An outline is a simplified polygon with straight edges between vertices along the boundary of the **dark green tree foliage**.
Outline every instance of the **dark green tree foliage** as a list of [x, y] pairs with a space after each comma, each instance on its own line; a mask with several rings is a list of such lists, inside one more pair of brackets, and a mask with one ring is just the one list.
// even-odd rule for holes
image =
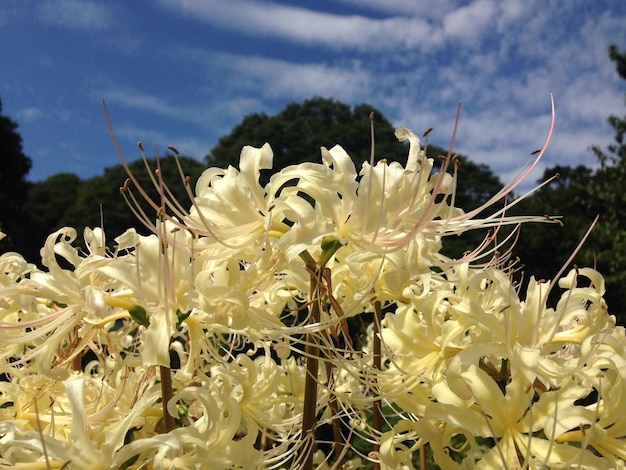
[[61, 173], [52, 176], [43, 181], [31, 184], [26, 202], [24, 206], [24, 221], [27, 221], [28, 230], [25, 234], [24, 242], [20, 252], [27, 260], [34, 262], [39, 261], [39, 251], [49, 234], [62, 227], [71, 224], [66, 213], [74, 206], [78, 194], [83, 183], [77, 175], [69, 173]]
[[0, 100], [0, 229], [8, 236], [1, 242], [2, 251], [16, 250], [22, 246], [20, 240], [24, 235], [26, 228], [22, 222], [23, 218], [23, 206], [27, 196], [28, 184], [25, 178], [31, 167], [31, 161], [23, 152], [21, 135], [17, 131], [18, 124], [2, 114], [2, 104]]
[[[623, 188], [626, 177], [626, 143], [624, 139], [626, 131], [626, 115], [620, 117], [612, 115], [608, 119], [608, 123], [615, 129], [615, 143], [608, 146], [605, 152], [595, 145], [592, 149], [602, 165], [585, 187], [588, 196], [585, 200], [588, 210], [600, 214], [598, 225], [592, 234], [591, 243], [595, 251], [599, 266], [603, 267], [607, 283], [607, 298], [610, 306], [616, 307], [626, 323], [626, 301], [623, 295], [623, 290], [626, 283], [626, 193]], [[609, 49], [609, 58], [616, 63], [616, 70], [621, 78], [626, 80], [626, 53], [618, 50], [617, 46], [611, 45]]]

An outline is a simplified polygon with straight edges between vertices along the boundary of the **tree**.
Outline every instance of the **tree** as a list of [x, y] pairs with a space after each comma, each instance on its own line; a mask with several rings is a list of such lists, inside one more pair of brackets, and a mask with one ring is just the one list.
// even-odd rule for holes
[[[586, 187], [589, 198], [585, 199], [589, 208], [600, 214], [600, 219], [591, 240], [597, 248], [597, 256], [599, 264], [605, 268], [609, 306], [616, 306], [624, 315], [626, 320], [626, 300], [622, 294], [623, 287], [626, 282], [626, 195], [623, 189], [623, 185], [626, 180], [626, 143], [624, 139], [626, 132], [626, 115], [622, 117], [613, 115], [608, 118], [608, 123], [615, 129], [615, 143], [608, 146], [606, 152], [595, 145], [592, 150], [598, 158], [601, 164], [600, 168], [589, 181]], [[609, 58], [616, 63], [616, 71], [622, 79], [626, 80], [626, 53], [618, 50], [617, 46], [611, 45], [609, 49]]]
[[0, 230], [6, 234], [8, 238], [2, 241], [2, 251], [12, 250], [20, 247], [19, 241], [23, 234], [24, 225], [20, 223], [23, 217], [23, 206], [27, 196], [28, 184], [25, 178], [31, 167], [31, 161], [23, 152], [21, 135], [17, 131], [18, 124], [2, 114], [2, 103], [0, 99]]
[[49, 234], [64, 226], [69, 225], [67, 214], [68, 210], [75, 204], [77, 195], [83, 182], [77, 175], [70, 173], [61, 173], [52, 176], [42, 181], [31, 184], [24, 208], [24, 220], [28, 229], [22, 244], [21, 254], [28, 260], [34, 262], [39, 262], [39, 251]]

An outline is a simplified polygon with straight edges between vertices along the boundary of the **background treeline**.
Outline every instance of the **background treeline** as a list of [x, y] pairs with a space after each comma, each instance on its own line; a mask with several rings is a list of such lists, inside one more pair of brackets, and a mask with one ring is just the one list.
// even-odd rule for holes
[[[589, 149], [598, 158], [598, 168], [559, 166], [547, 169], [541, 182], [557, 173], [561, 176], [514, 208], [516, 214], [540, 214], [563, 215], [564, 227], [548, 224], [524, 225], [513, 253], [520, 259], [517, 275], [521, 282], [531, 274], [537, 278], [552, 279], [574, 250], [596, 216], [601, 216], [589, 239], [571, 263], [581, 266], [594, 266], [605, 276], [610, 314], [616, 315], [620, 324], [626, 324], [626, 296], [621, 296], [626, 280], [626, 194], [623, 189], [626, 178], [626, 117], [609, 116], [608, 122], [615, 130], [615, 143], [604, 149], [594, 146]], [[15, 122], [3, 115], [0, 101], [0, 229], [8, 235], [0, 244], [0, 251], [19, 251], [29, 262], [40, 263], [39, 250], [48, 234], [63, 226], [73, 226], [80, 232], [85, 227], [104, 226], [109, 241], [130, 227], [146, 232], [127, 206], [119, 190], [127, 176], [121, 165], [105, 169], [103, 175], [85, 180], [68, 173], [54, 175], [41, 182], [32, 183], [25, 181], [32, 162], [22, 151], [22, 142]], [[245, 145], [259, 146], [269, 141], [275, 154], [273, 171], [305, 161], [319, 161], [319, 145], [331, 146], [338, 142], [353, 157], [358, 169], [370, 154], [370, 112], [375, 114], [376, 158], [405, 162], [407, 148], [395, 139], [392, 126], [379, 111], [367, 104], [352, 107], [330, 99], [314, 98], [300, 104], [294, 103], [275, 116], [256, 114], [248, 116], [213, 148], [202, 163], [188, 157], [179, 157], [182, 168], [191, 181], [192, 191], [198, 177], [207, 166], [238, 166], [240, 149]], [[485, 165], [473, 163], [468, 157], [460, 156], [459, 182], [456, 205], [466, 210], [478, 207], [502, 187], [501, 180]], [[188, 197], [172, 155], [161, 159], [162, 173], [176, 197], [188, 206]], [[451, 255], [459, 255], [482, 240], [484, 232], [447, 240], [444, 249]], [[609, 58], [615, 62], [618, 74], [626, 81], [626, 54], [610, 45]], [[138, 160], [130, 165], [145, 189], [153, 188], [144, 163]], [[448, 151], [429, 144], [427, 154], [436, 158]], [[267, 182], [270, 172], [260, 175]], [[150, 192], [156, 198], [156, 189]]]

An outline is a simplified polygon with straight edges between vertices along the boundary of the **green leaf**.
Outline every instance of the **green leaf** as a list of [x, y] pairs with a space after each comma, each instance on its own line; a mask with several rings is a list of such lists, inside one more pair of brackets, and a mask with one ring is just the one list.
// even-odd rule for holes
[[184, 313], [179, 310], [178, 309], [176, 313], [177, 317], [177, 328], [179, 328], [186, 319], [190, 316], [191, 312], [191, 311]]
[[148, 327], [150, 323], [147, 313], [145, 309], [139, 305], [136, 305], [135, 307], [129, 310], [132, 319], [138, 324], [143, 326]]
[[320, 266], [323, 267], [327, 264], [335, 253], [342, 245], [340, 241], [332, 237], [323, 237], [321, 244], [322, 251], [323, 250], [320, 261]]

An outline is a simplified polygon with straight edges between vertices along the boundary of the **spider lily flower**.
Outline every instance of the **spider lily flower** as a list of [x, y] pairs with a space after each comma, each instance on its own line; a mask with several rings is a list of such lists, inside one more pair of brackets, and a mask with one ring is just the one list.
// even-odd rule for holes
[[448, 190], [450, 175], [432, 178], [433, 160], [425, 158], [416, 136], [406, 129], [402, 128], [397, 131], [398, 138], [410, 140], [409, 158], [405, 168], [396, 162], [389, 164], [382, 161], [373, 166], [365, 162], [359, 178], [350, 156], [338, 145], [330, 150], [322, 149], [323, 164], [309, 163], [288, 167], [272, 176], [266, 189], [274, 193], [290, 181], [295, 181], [295, 185], [285, 187], [273, 203], [276, 211], [286, 215], [291, 227], [289, 232], [281, 237], [279, 243], [285, 246], [288, 259], [294, 256], [304, 249], [319, 244], [324, 237], [337, 239], [342, 245], [350, 246], [350, 250], [366, 251], [379, 253], [396, 249], [411, 238], [406, 235], [413, 230], [412, 235], [428, 239], [433, 235], [427, 230], [415, 230], [438, 216], [444, 210], [451, 210], [455, 214], [460, 213], [444, 203], [435, 202], [436, 195]]
[[126, 438], [134, 426], [141, 425], [147, 435], [153, 432], [157, 420], [149, 417], [155, 414], [155, 404], [160, 397], [157, 387], [144, 384], [123, 384], [127, 377], [131, 382], [142, 376], [143, 365], [129, 355], [135, 375], [131, 376], [125, 366], [131, 365], [127, 359], [119, 361], [126, 364], [120, 368], [126, 369], [120, 383], [115, 384], [107, 379], [106, 374], [89, 377], [76, 375], [63, 382], [51, 381], [40, 375], [33, 374], [26, 376], [22, 375], [20, 383], [24, 390], [30, 390], [27, 396], [16, 400], [7, 409], [16, 415], [1, 420], [0, 431], [6, 437], [0, 441], [0, 454], [10, 464], [30, 464], [32, 468], [94, 468], [98, 469], [119, 468], [126, 461], [119, 461], [118, 450], [124, 447]]
[[[549, 283], [531, 279], [524, 299], [495, 251], [514, 243], [515, 234], [496, 242], [500, 227], [532, 220], [553, 223], [553, 219], [508, 217], [510, 194], [539, 160], [480, 208], [465, 213], [455, 206], [457, 170], [453, 156], [444, 157], [439, 171], [423, 151], [418, 136], [402, 127], [395, 134], [409, 144], [406, 164], [370, 161], [359, 170], [340, 146], [321, 150], [322, 162], [290, 166], [274, 174], [264, 186], [259, 182], [261, 171], [273, 167], [271, 146], [243, 147], [238, 168], [206, 169], [192, 195], [188, 180], [180, 175], [192, 201], [187, 206], [173, 197], [156, 161], [156, 173], [148, 168], [159, 198], [152, 200], [131, 173], [122, 190], [132, 209], [153, 234], [142, 237], [131, 229], [120, 235], [111, 251], [100, 229], [84, 231], [85, 250], [74, 249], [75, 231], [67, 228], [50, 236], [41, 253], [46, 270], [42, 272], [13, 253], [0, 256], [0, 371], [7, 380], [0, 381], [0, 464], [53, 468], [300, 468], [313, 463], [321, 468], [357, 468], [366, 459], [386, 468], [412, 468], [413, 453], [427, 445], [441, 468], [538, 468], [563, 466], [593, 468], [624, 465], [626, 426], [626, 338], [605, 309], [603, 278], [593, 270], [579, 267]], [[486, 226], [494, 231], [480, 246], [460, 259], [450, 259], [440, 252], [443, 237]], [[333, 454], [322, 453], [315, 431], [323, 423], [333, 428]], [[564, 289], [559, 302], [548, 308], [547, 295], [554, 288]], [[478, 218], [487, 205], [504, 204], [490, 216]], [[357, 336], [350, 328], [360, 320], [371, 324]], [[372, 446], [371, 452], [352, 445], [358, 439]]]
[[[377, 253], [387, 253], [406, 246], [417, 245], [412, 251], [415, 255], [421, 255], [423, 265], [441, 264], [443, 260], [438, 254], [442, 237], [478, 228], [493, 227], [531, 221], [554, 223], [553, 219], [505, 217], [506, 210], [520, 200], [504, 207], [485, 219], [474, 219], [480, 212], [506, 198], [528, 175], [540, 160], [551, 138], [554, 120], [544, 147], [528, 170], [512, 181], [484, 205], [467, 213], [453, 206], [456, 187], [456, 165], [452, 176], [447, 171], [449, 166], [454, 164], [450, 155], [446, 158], [439, 172], [434, 172], [434, 161], [425, 157], [419, 138], [411, 131], [402, 127], [395, 131], [399, 141], [409, 141], [409, 155], [405, 166], [384, 161], [364, 163], [359, 181], [350, 157], [339, 145], [329, 151], [322, 147], [323, 164], [307, 164], [290, 167], [273, 176], [270, 185], [279, 187], [287, 181], [297, 179], [296, 187], [290, 188], [290, 194], [305, 194], [315, 201], [313, 209], [317, 215], [318, 225], [314, 229], [310, 222], [312, 211], [293, 211], [299, 220], [292, 220], [295, 238], [305, 238], [301, 246], [290, 238], [283, 238], [299, 248], [323, 237], [335, 238], [351, 249]], [[477, 258], [481, 251], [472, 254], [471, 259]], [[303, 233], [296, 237], [296, 229]]]
[[276, 231], [277, 236], [287, 229], [280, 221], [271, 217], [272, 202], [259, 182], [260, 170], [272, 168], [273, 153], [268, 143], [259, 149], [247, 145], [242, 149], [240, 157], [240, 170], [230, 167], [224, 170], [212, 168], [205, 170], [196, 184], [196, 196], [192, 198], [193, 205], [188, 216], [184, 218], [186, 227], [195, 232], [208, 237], [208, 241], [215, 242], [224, 249], [239, 249], [263, 237], [267, 231]]
[[193, 301], [193, 282], [196, 266], [193, 253], [193, 237], [188, 232], [182, 231], [166, 220], [163, 224], [161, 235], [140, 236], [133, 231], [128, 231], [116, 239], [119, 250], [126, 252], [124, 256], [117, 256], [100, 268], [100, 272], [119, 283], [120, 287], [116, 296], [111, 296], [108, 300], [109, 304], [127, 308], [131, 315], [136, 314], [135, 320], [146, 328], [143, 345], [144, 349], [144, 357], [147, 364], [169, 366], [169, 345], [178, 321], [176, 312], [190, 312]]
[[[245, 433], [241, 434], [242, 420], [238, 403], [209, 382], [208, 387], [187, 387], [175, 396], [175, 401], [190, 403], [189, 412], [194, 418], [190, 426], [180, 427], [167, 434], [158, 434], [139, 438], [121, 448], [115, 455], [112, 469], [131, 460], [136, 467], [151, 465], [156, 469], [177, 468], [195, 468], [201, 466], [218, 469], [238, 468], [255, 468], [260, 462], [261, 454], [254, 446], [257, 435], [257, 431], [252, 423], [246, 423]], [[175, 412], [176, 402], [172, 401], [169, 406]]]
[[626, 382], [626, 363], [624, 354], [626, 342], [622, 326], [617, 329], [608, 329], [603, 332], [587, 336], [581, 346], [581, 355], [587, 363], [577, 371], [576, 378], [589, 393], [585, 398], [585, 406], [580, 405], [573, 418], [568, 413], [559, 419], [558, 426], [554, 426], [554, 436], [556, 442], [580, 447], [600, 455], [606, 460], [607, 464], [615, 468], [623, 466], [626, 459], [626, 435], [624, 417]]
[[[384, 290], [405, 288], [410, 277], [422, 273], [435, 265], [442, 267], [455, 262], [439, 253], [442, 237], [474, 228], [520, 222], [502, 217], [474, 223], [453, 205], [456, 177], [446, 172], [452, 158], [447, 158], [439, 172], [433, 174], [434, 161], [425, 157], [418, 137], [406, 128], [399, 128], [396, 133], [400, 140], [409, 140], [409, 152], [406, 165], [384, 162], [365, 164], [359, 176], [351, 159], [341, 147], [337, 146], [330, 150], [322, 149], [323, 163], [305, 163], [286, 168], [273, 175], [265, 188], [259, 184], [260, 170], [271, 168], [273, 155], [269, 144], [257, 149], [247, 146], [241, 152], [239, 169], [207, 169], [198, 181], [190, 210], [183, 210], [180, 203], [168, 197], [169, 192], [159, 173], [153, 182], [160, 195], [161, 201], [151, 201], [130, 172], [129, 177], [161, 218], [194, 236], [195, 242], [193, 257], [219, 262], [231, 256], [249, 276], [243, 274], [235, 287], [230, 279], [228, 286], [212, 287], [217, 275], [209, 269], [199, 269], [198, 293], [208, 310], [217, 304], [228, 305], [229, 319], [217, 321], [235, 329], [245, 326], [252, 296], [257, 296], [264, 288], [251, 279], [254, 272], [280, 276], [278, 265], [283, 257], [289, 263], [304, 252], [317, 259], [325, 252], [321, 247], [324, 240], [335, 240], [340, 246], [334, 255], [341, 263], [334, 262], [333, 270], [341, 270], [344, 264], [352, 271], [359, 269], [368, 272], [368, 282], [354, 279], [361, 290], [341, 299], [358, 299], [343, 309], [348, 316], [362, 308], [363, 300], [371, 290], [384, 299]], [[172, 314], [159, 327], [161, 341], [172, 331]], [[153, 231], [161, 231], [137, 206], [136, 211]], [[337, 281], [338, 289], [348, 292], [350, 288], [347, 278], [342, 287]], [[236, 270], [231, 267], [228, 276], [231, 280]], [[473, 259], [480, 253], [471, 253]]]
[[536, 393], [529, 370], [536, 366], [538, 351], [518, 348], [510, 359], [510, 380], [506, 385], [500, 384], [487, 372], [474, 363], [478, 357], [466, 362], [472, 354], [461, 353], [452, 368], [459, 367], [458, 372], [448, 378], [449, 383], [455, 380], [454, 387], [457, 391], [457, 400], [466, 401], [467, 405], [438, 402], [427, 405], [424, 418], [438, 420], [452, 427], [460, 434], [494, 440], [496, 445], [476, 462], [476, 468], [492, 468], [497, 467], [520, 468], [546, 465], [550, 467], [564, 463], [580, 463], [583, 467], [600, 468], [602, 461], [590, 451], [557, 443], [541, 434], [549, 436], [554, 422], [562, 427], [564, 419], [574, 421], [578, 420], [575, 400], [585, 397], [586, 391], [572, 381], [562, 383], [562, 387], [556, 391], [542, 393], [536, 401]]
[[[96, 269], [106, 262], [102, 256], [95, 254], [86, 257], [80, 256], [72, 244], [76, 236], [75, 229], [65, 228], [50, 235], [41, 251], [43, 264], [48, 268], [47, 272], [34, 269], [16, 283], [1, 289], [0, 294], [12, 305], [13, 315], [0, 322], [0, 338], [4, 345], [28, 345], [28, 349], [17, 362], [24, 363], [36, 358], [42, 373], [59, 378], [66, 377], [74, 359], [89, 347], [93, 335], [99, 334], [106, 323], [101, 321], [109, 314], [104, 299], [112, 287], [107, 280], [95, 274]], [[57, 256], [65, 260], [69, 268], [62, 267], [57, 260]], [[92, 239], [93, 232], [87, 231], [87, 238]]]
[[[598, 399], [586, 407], [576, 404], [602, 389], [596, 376], [621, 367], [623, 346], [624, 337], [615, 331], [602, 297], [604, 287], [602, 277], [592, 269], [574, 269], [558, 283], [565, 290], [555, 309], [545, 306], [549, 283], [539, 283], [531, 279], [525, 301], [520, 300], [509, 276], [497, 268], [479, 269], [461, 265], [446, 275], [452, 282], [432, 276], [428, 288], [421, 287], [418, 296], [407, 296], [409, 301], [384, 319], [381, 335], [389, 355], [389, 368], [381, 374], [380, 390], [382, 395], [413, 416], [428, 419], [435, 426], [442, 425], [472, 442], [477, 437], [494, 440], [496, 445], [484, 455], [484, 448], [474, 464], [491, 468], [503, 465], [551, 465], [567, 461], [597, 466], [600, 461], [593, 451], [579, 448], [566, 443], [579, 442], [613, 459], [623, 458], [619, 439], [622, 435], [619, 427], [600, 426], [590, 438], [598, 411], [607, 406]], [[607, 373], [611, 379], [603, 381], [606, 393], [611, 389], [614, 394], [609, 401], [616, 407], [612, 416], [622, 412], [623, 377], [621, 373]], [[605, 432], [613, 432], [616, 438], [601, 451], [597, 449]], [[430, 446], [452, 444], [439, 439]], [[442, 466], [448, 457], [436, 457]], [[585, 286], [584, 278], [591, 280], [590, 286]], [[584, 431], [575, 431], [580, 422]]]

